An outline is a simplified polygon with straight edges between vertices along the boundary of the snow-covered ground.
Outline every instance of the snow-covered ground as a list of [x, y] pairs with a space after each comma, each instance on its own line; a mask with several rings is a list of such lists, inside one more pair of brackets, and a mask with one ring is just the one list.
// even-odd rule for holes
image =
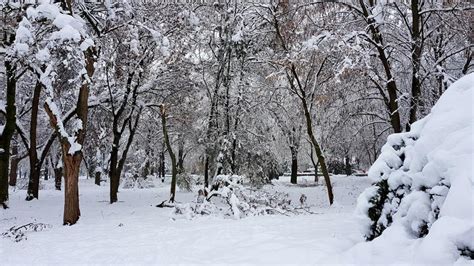
[[[25, 201], [25, 190], [11, 191], [10, 209], [0, 211], [0, 232], [5, 232], [9, 227], [35, 222], [50, 224], [52, 227], [39, 232], [28, 232], [26, 241], [14, 242], [8, 238], [0, 238], [0, 256], [2, 265], [17, 264], [56, 264], [67, 265], [72, 263], [81, 264], [157, 264], [223, 264], [233, 263], [250, 264], [274, 263], [283, 264], [319, 264], [325, 262], [331, 262], [348, 249], [363, 240], [352, 214], [355, 207], [357, 197], [370, 183], [366, 177], [332, 176], [336, 202], [332, 207], [328, 207], [326, 191], [323, 185], [315, 186], [310, 177], [303, 177], [298, 186], [289, 184], [289, 177], [281, 177], [271, 189], [287, 192], [295, 204], [299, 204], [299, 198], [303, 192], [308, 197], [307, 202], [315, 214], [285, 216], [281, 215], [248, 217], [238, 220], [213, 217], [198, 217], [191, 220], [173, 215], [171, 209], [154, 207], [168, 197], [168, 184], [156, 181], [156, 187], [148, 189], [122, 189], [119, 194], [119, 202], [112, 205], [108, 203], [108, 186], [95, 186], [92, 179], [81, 179], [80, 184], [81, 217], [77, 225], [71, 226], [62, 226], [63, 192], [48, 189], [40, 191], [40, 199], [29, 202]], [[196, 193], [178, 192], [177, 201], [186, 202], [195, 200]], [[50, 188], [53, 184], [46, 184], [46, 188]]]

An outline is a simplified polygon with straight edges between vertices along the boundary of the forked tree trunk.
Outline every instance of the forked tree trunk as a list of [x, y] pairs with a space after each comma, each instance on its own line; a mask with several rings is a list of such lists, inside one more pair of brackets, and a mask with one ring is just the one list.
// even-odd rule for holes
[[[65, 225], [72, 225], [76, 223], [80, 217], [79, 198], [79, 190], [78, 186], [80, 166], [83, 157], [82, 148], [74, 151], [70, 151], [71, 144], [69, 138], [62, 135], [58, 126], [60, 117], [51, 110], [48, 104], [45, 104], [45, 108], [50, 120], [51, 125], [53, 126], [60, 137], [60, 141], [62, 150], [62, 155], [64, 171], [65, 186], [65, 197], [63, 223]], [[88, 110], [89, 86], [90, 85], [87, 78], [83, 77], [83, 83], [80, 88], [76, 109], [77, 118], [80, 120], [83, 127], [76, 132], [75, 137], [75, 144], [83, 145], [85, 140]], [[94, 65], [95, 61], [93, 48], [88, 48], [84, 53], [85, 57], [86, 69], [88, 77], [91, 78], [94, 72]]]
[[302, 101], [305, 114], [307, 130], [309, 136], [316, 153], [325, 181], [328, 192], [328, 196], [330, 205], [334, 204], [333, 203], [334, 195], [333, 196], [332, 186], [328, 171], [326, 165], [324, 156], [318, 142], [317, 141], [313, 133], [312, 126], [312, 120], [306, 101], [306, 100], [303, 96]]
[[[328, 192], [328, 196], [330, 205], [332, 205], [334, 196], [333, 194], [331, 181], [329, 175], [325, 161], [325, 159], [321, 149], [314, 135], [313, 130], [312, 119], [309, 107], [307, 103], [306, 93], [302, 84], [298, 76], [295, 66], [291, 64], [291, 70], [294, 80], [288, 80], [294, 91], [299, 90], [300, 93], [299, 98], [300, 98], [305, 116], [306, 122], [307, 133], [314, 148], [323, 174]], [[293, 83], [295, 79], [297, 83], [298, 89], [296, 87]]]
[[110, 204], [117, 202], [118, 198], [117, 195], [119, 187], [121, 174], [125, 165], [127, 155], [131, 145], [138, 126], [138, 123], [142, 109], [139, 109], [137, 113], [134, 121], [132, 126], [132, 116], [133, 112], [125, 119], [129, 121], [129, 133], [126, 143], [119, 160], [119, 146], [123, 131], [119, 132], [117, 129], [118, 121], [120, 116], [114, 116], [114, 134], [113, 145], [111, 153], [110, 166], [110, 170], [109, 174], [110, 178]]

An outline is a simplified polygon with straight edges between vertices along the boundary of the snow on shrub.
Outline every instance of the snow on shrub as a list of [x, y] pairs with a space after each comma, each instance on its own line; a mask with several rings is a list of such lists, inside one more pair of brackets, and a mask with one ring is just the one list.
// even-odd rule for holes
[[[474, 120], [473, 105], [474, 74], [469, 74], [451, 85], [433, 108], [429, 115], [413, 124], [409, 132], [390, 135], [380, 155], [369, 171], [369, 177], [374, 181], [373, 185], [364, 191], [358, 199], [356, 214], [361, 221], [365, 238], [371, 240], [381, 235], [388, 226], [400, 226], [413, 237], [425, 237], [434, 241], [445, 241], [442, 249], [457, 249], [463, 254], [473, 254], [474, 247], [473, 205], [474, 200], [473, 191], [473, 124]], [[450, 223], [457, 226], [457, 230], [449, 229]]]
[[182, 173], [178, 173], [177, 176], [177, 186], [178, 186], [180, 190], [187, 191], [192, 191], [193, 187], [195, 186], [197, 181], [196, 180], [193, 175], [190, 175], [184, 172]]
[[178, 215], [183, 215], [189, 219], [199, 215], [213, 215], [238, 219], [249, 216], [266, 215], [281, 214], [285, 215], [305, 213], [309, 212], [306, 207], [304, 201], [301, 202], [301, 206], [292, 206], [288, 194], [274, 191], [256, 190], [243, 185], [244, 177], [233, 175], [220, 175], [215, 177], [211, 189], [207, 195], [203, 190], [199, 190], [196, 203], [176, 204], [174, 213]]
[[144, 177], [140, 175], [136, 174], [129, 173], [125, 173], [125, 178], [122, 187], [124, 189], [131, 189], [136, 188], [140, 189], [147, 188], [151, 188], [155, 187], [154, 183], [153, 182], [153, 176], [149, 175], [151, 176]]

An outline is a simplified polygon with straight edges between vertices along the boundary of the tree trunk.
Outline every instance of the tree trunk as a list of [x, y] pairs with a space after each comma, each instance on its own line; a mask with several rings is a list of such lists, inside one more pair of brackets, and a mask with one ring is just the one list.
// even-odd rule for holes
[[412, 73], [411, 98], [410, 107], [409, 122], [406, 127], [406, 130], [409, 131], [411, 126], [417, 119], [417, 112], [420, 105], [421, 88], [420, 73], [419, 74], [421, 63], [422, 45], [421, 32], [422, 18], [419, 12], [419, 5], [418, 0], [411, 0], [412, 26], [411, 34], [412, 42], [411, 53]]
[[119, 185], [120, 179], [120, 175], [117, 174], [118, 154], [119, 142], [119, 138], [114, 134], [113, 146], [111, 151], [110, 164], [109, 176], [110, 180], [110, 203], [112, 204], [118, 200], [117, 194], [118, 192]]
[[44, 179], [46, 182], [49, 178], [49, 167], [48, 163], [45, 164], [44, 173]]
[[291, 177], [290, 182], [293, 184], [297, 184], [297, 178], [298, 166], [297, 157], [297, 153], [296, 149], [292, 147], [291, 150]]
[[6, 113], [5, 122], [2, 134], [0, 134], [0, 204], [4, 209], [8, 208], [7, 204], [9, 197], [8, 193], [9, 185], [8, 187], [9, 169], [10, 145], [16, 125], [16, 108], [15, 104], [16, 90], [16, 68], [10, 60], [5, 60], [6, 77], [7, 81], [6, 92]]
[[[328, 196], [330, 205], [332, 205], [334, 196], [333, 195], [332, 186], [331, 182], [325, 161], [325, 159], [321, 149], [314, 135], [312, 127], [312, 119], [306, 99], [306, 93], [298, 77], [295, 66], [292, 63], [291, 68], [292, 74], [297, 83], [300, 94], [299, 97], [301, 101], [303, 108], [305, 116], [306, 122], [307, 133], [315, 150], [325, 181], [327, 188], [328, 192]], [[293, 80], [289, 80], [292, 87], [295, 92], [297, 90], [293, 82]]]
[[56, 167], [55, 169], [54, 167], [55, 183], [55, 189], [57, 190], [61, 190], [61, 186], [63, 173], [63, 168], [61, 167]]
[[72, 225], [76, 223], [80, 217], [79, 198], [78, 180], [79, 176], [80, 164], [82, 160], [82, 153], [78, 152], [74, 155], [69, 155], [69, 145], [62, 145], [63, 153], [63, 157], [65, 180], [65, 197], [64, 208], [63, 225]]
[[302, 98], [302, 101], [305, 114], [307, 129], [307, 131], [314, 148], [324, 177], [328, 192], [328, 196], [330, 205], [332, 205], [334, 196], [333, 195], [331, 180], [330, 179], [325, 162], [325, 159], [320, 147], [314, 136], [312, 128], [312, 121], [307, 104], [305, 98]]
[[121, 116], [121, 111], [117, 112], [114, 116], [113, 127], [114, 135], [110, 161], [110, 202], [111, 204], [118, 201], [117, 195], [120, 182], [120, 177], [126, 161], [127, 155], [137, 129], [138, 123], [142, 108], [137, 113], [134, 121], [132, 125], [133, 108], [129, 115], [125, 120], [129, 122], [127, 122], [123, 122], [122, 129], [125, 127], [126, 123], [128, 123], [129, 128], [129, 132], [126, 144], [121, 154], [121, 158], [118, 157], [120, 141], [122, 137], [123, 130], [118, 131], [118, 122]]
[[41, 167], [38, 159], [37, 148], [37, 121], [39, 105], [39, 102], [42, 86], [41, 82], [38, 80], [35, 86], [33, 95], [32, 104], [30, 123], [30, 138], [29, 157], [30, 173], [28, 185], [26, 201], [34, 199], [34, 198], [38, 199], [39, 195], [39, 185], [40, 173]]
[[184, 141], [182, 138], [182, 136], [180, 136], [180, 138], [178, 148], [178, 157], [177, 166], [177, 170], [179, 174], [184, 173]]
[[[79, 198], [79, 192], [78, 185], [80, 166], [83, 157], [82, 150], [76, 151], [72, 156], [69, 152], [70, 145], [68, 140], [62, 140], [63, 159], [65, 182], [65, 198], [63, 224], [66, 225], [72, 225], [76, 223], [80, 217]], [[86, 131], [88, 108], [89, 84], [90, 83], [84, 82], [80, 89], [77, 106], [77, 117], [82, 121], [83, 128], [76, 133], [76, 142], [81, 145], [85, 142]], [[86, 52], [86, 57], [88, 72], [88, 76], [91, 77], [94, 71], [93, 66], [94, 61], [91, 52], [90, 47]]]
[[350, 176], [352, 173], [352, 165], [351, 167], [349, 156], [346, 156], [345, 159], [345, 172], [347, 176]]
[[318, 166], [319, 162], [316, 162], [314, 159], [314, 153], [313, 149], [314, 150], [311, 141], [310, 144], [311, 146], [310, 157], [315, 173], [314, 171], [314, 176], [315, 180], [314, 178], [315, 183], [317, 183], [319, 182], [318, 173]]
[[39, 164], [36, 164], [33, 169], [30, 169], [28, 187], [26, 200], [29, 201], [30, 201], [36, 198], [37, 199], [38, 199], [39, 185], [40, 174], [40, 170], [37, 169], [37, 165]]
[[[372, 13], [370, 13], [366, 5], [363, 0], [359, 0], [359, 4], [361, 8], [363, 14], [369, 26], [368, 27], [373, 39], [372, 43], [374, 43], [378, 53], [379, 58], [382, 64], [385, 74], [387, 82], [386, 87], [388, 94], [387, 105], [388, 111], [390, 115], [390, 122], [393, 129], [395, 133], [400, 133], [402, 129], [398, 107], [398, 99], [397, 94], [398, 90], [394, 78], [392, 74], [392, 69], [389, 61], [387, 56], [385, 52], [385, 48], [382, 36], [377, 27], [375, 27], [376, 23]], [[385, 94], [381, 92], [383, 98], [386, 98]]]
[[168, 132], [166, 122], [166, 112], [165, 107], [166, 106], [162, 105], [160, 106], [161, 118], [163, 134], [166, 146], [171, 160], [172, 170], [172, 175], [170, 193], [170, 197], [169, 201], [174, 203], [175, 197], [176, 188], [177, 168], [176, 158], [172, 149], [168, 134]]
[[165, 179], [165, 158], [164, 149], [165, 144], [163, 142], [162, 147], [162, 148], [160, 152], [159, 159], [159, 176], [161, 179], [163, 183]]
[[9, 181], [9, 185], [12, 186], [16, 186], [17, 180], [18, 165], [21, 159], [18, 154], [18, 146], [15, 142], [12, 146], [11, 151], [11, 159], [10, 164]]
[[209, 158], [206, 154], [204, 166], [204, 186], [205, 188], [209, 187]]
[[117, 194], [118, 192], [119, 184], [119, 180], [120, 178], [114, 170], [114, 172], [110, 171], [109, 173], [110, 181], [110, 202], [111, 204], [117, 202], [118, 200]]
[[76, 223], [80, 217], [79, 198], [79, 192], [78, 185], [80, 166], [83, 157], [82, 148], [74, 151], [71, 155], [70, 148], [72, 144], [78, 144], [82, 146], [84, 143], [86, 135], [86, 131], [88, 111], [89, 85], [89, 79], [93, 76], [95, 59], [93, 47], [89, 47], [84, 53], [85, 57], [85, 66], [88, 78], [82, 77], [83, 82], [80, 88], [76, 109], [77, 119], [80, 120], [82, 127], [76, 131], [75, 136], [74, 143], [70, 143], [70, 139], [66, 136], [63, 136], [58, 125], [60, 117], [52, 111], [47, 103], [45, 104], [45, 108], [50, 120], [51, 125], [53, 126], [60, 137], [60, 141], [62, 149], [65, 184], [65, 195], [64, 208], [63, 225], [72, 225]]
[[315, 168], [314, 172], [315, 171], [314, 175], [315, 179], [314, 178], [315, 183], [319, 183], [318, 170], [318, 168], [319, 162], [318, 162], [314, 164], [314, 170]]
[[95, 174], [95, 184], [99, 186], [100, 186], [101, 180], [101, 173], [100, 171], [96, 171]]

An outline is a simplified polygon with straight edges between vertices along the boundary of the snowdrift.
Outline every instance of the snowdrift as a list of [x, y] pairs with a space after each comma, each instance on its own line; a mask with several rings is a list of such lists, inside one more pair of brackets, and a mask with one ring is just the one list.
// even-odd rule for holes
[[[382, 149], [381, 154], [369, 171], [369, 177], [375, 182], [359, 196], [356, 214], [361, 221], [364, 238], [374, 241], [359, 244], [350, 251], [354, 257], [369, 252], [373, 255], [378, 254], [390, 261], [383, 253], [394, 253], [387, 256], [401, 258], [411, 263], [417, 262], [442, 264], [467, 262], [474, 257], [474, 222], [473, 211], [474, 197], [473, 154], [474, 140], [473, 127], [474, 117], [473, 108], [474, 74], [468, 74], [450, 86], [432, 109], [429, 115], [413, 124], [409, 132], [391, 135]], [[377, 262], [371, 259], [371, 263]]]

